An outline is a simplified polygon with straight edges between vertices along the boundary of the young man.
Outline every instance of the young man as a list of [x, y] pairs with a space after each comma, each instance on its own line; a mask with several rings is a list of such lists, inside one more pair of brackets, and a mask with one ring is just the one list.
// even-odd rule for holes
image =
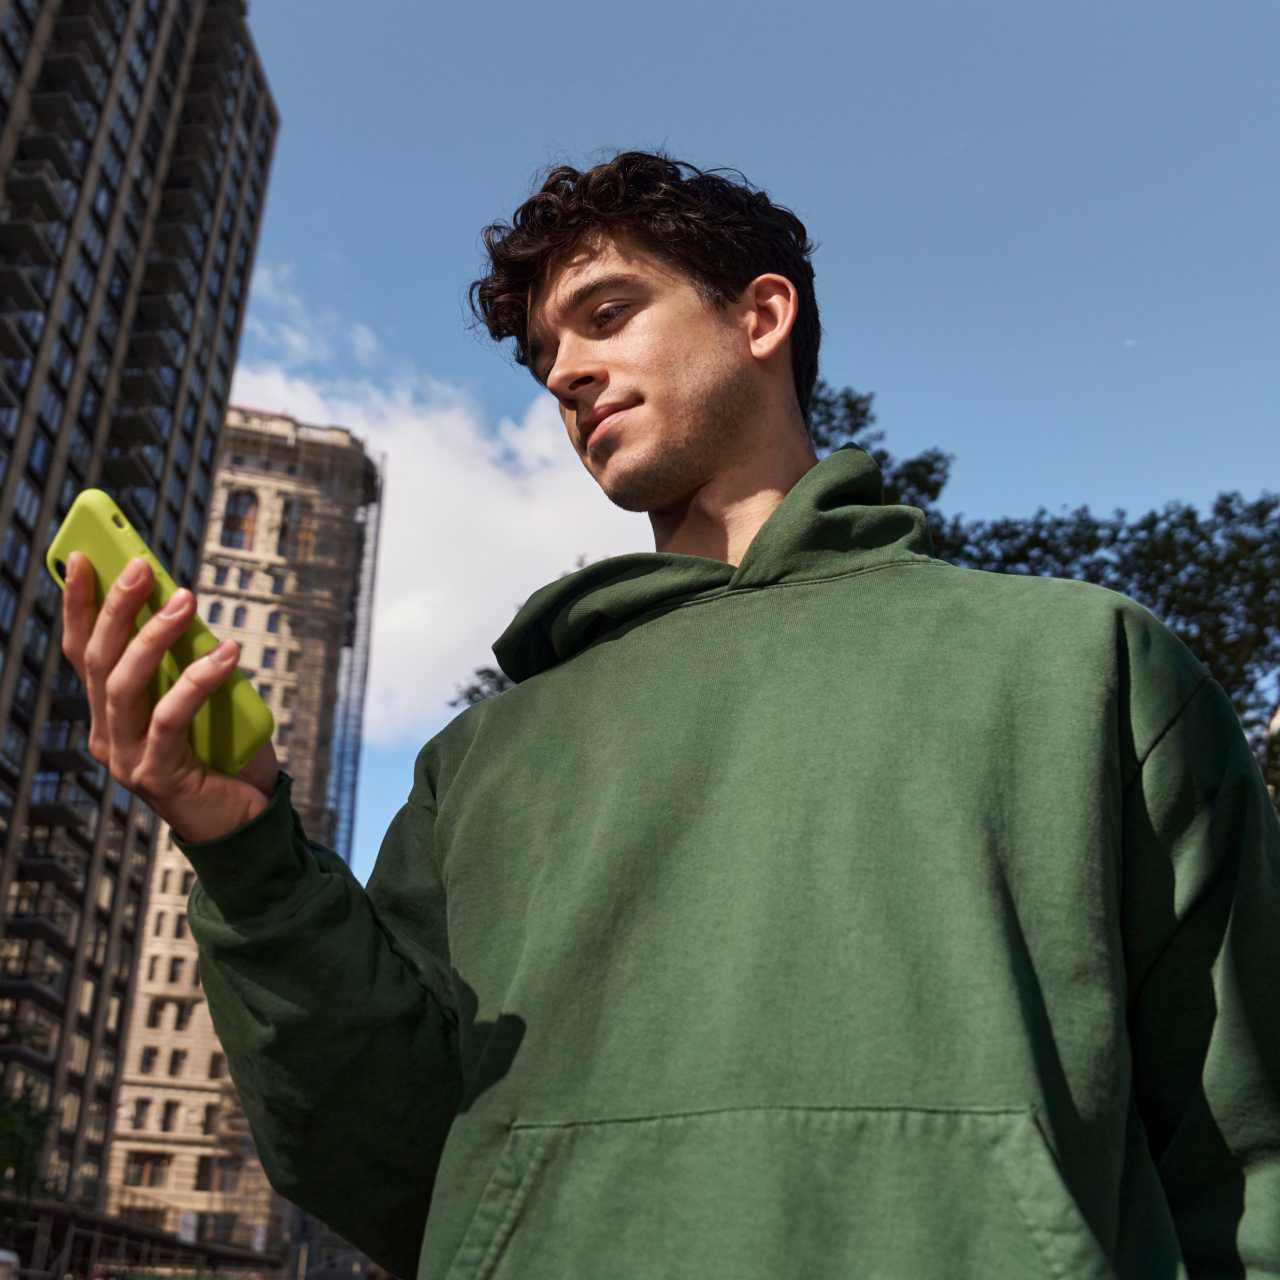
[[273, 1184], [402, 1277], [570, 1277], [1078, 1277], [1275, 1274], [1280, 1270], [1280, 1030], [1273, 999], [1280, 968], [1280, 825], [1230, 702], [1204, 666], [1143, 607], [1087, 583], [960, 570], [933, 558], [923, 513], [882, 503], [881, 475], [866, 452], [849, 446], [818, 462], [804, 430], [820, 335], [804, 226], [759, 192], [654, 155], [627, 153], [586, 172], [557, 168], [512, 221], [486, 230], [491, 269], [471, 294], [479, 315], [558, 400], [570, 444], [611, 501], [650, 514], [656, 550], [597, 562], [534, 593], [494, 649], [516, 688], [462, 713], [420, 752], [410, 795], [388, 831], [366, 893], [334, 854], [308, 841], [289, 802], [289, 776], [191, 781], [179, 758], [182, 727], [219, 676], [197, 671], [145, 727], [145, 678], [178, 622], [155, 621], [125, 648], [134, 598], [122, 588], [93, 632], [68, 591], [69, 654], [89, 671], [101, 752], [164, 810], [200, 877], [190, 907], [211, 1009]]

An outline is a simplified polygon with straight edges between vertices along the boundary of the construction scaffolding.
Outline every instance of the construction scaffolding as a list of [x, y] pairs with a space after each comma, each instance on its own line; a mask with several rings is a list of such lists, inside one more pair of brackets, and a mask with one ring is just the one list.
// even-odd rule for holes
[[384, 458], [370, 456], [358, 440], [346, 433], [320, 438], [325, 429], [300, 427], [297, 439], [297, 467], [304, 480], [282, 507], [276, 542], [287, 566], [284, 605], [297, 653], [297, 691], [290, 738], [306, 749], [290, 758], [289, 769], [294, 778], [293, 802], [309, 835], [350, 862], [353, 835], [379, 534]]

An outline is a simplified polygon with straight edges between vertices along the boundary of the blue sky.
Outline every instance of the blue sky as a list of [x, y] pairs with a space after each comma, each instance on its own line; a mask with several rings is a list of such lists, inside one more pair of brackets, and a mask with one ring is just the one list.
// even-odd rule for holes
[[547, 396], [469, 321], [465, 290], [482, 268], [481, 227], [510, 215], [545, 166], [564, 160], [582, 167], [623, 148], [660, 148], [703, 167], [733, 166], [798, 214], [819, 246], [814, 259], [824, 329], [821, 376], [874, 393], [887, 446], [900, 456], [935, 445], [957, 455], [943, 506], [979, 518], [1077, 506], [1136, 514], [1176, 499], [1207, 506], [1219, 491], [1280, 489], [1275, 373], [1279, 332], [1280, 108], [1273, 75], [1280, 11], [1273, 1], [1043, 4], [1024, 0], [750, 7], [685, 0], [634, 6], [555, 3], [501, 7], [374, 0], [357, 24], [336, 0], [253, 0], [249, 19], [282, 119], [233, 401], [351, 427], [386, 457], [389, 471], [353, 866], [366, 879], [385, 828], [408, 790], [416, 750], [458, 713], [446, 705], [524, 598], [577, 560], [653, 548], [646, 519], [612, 509], [571, 454]]

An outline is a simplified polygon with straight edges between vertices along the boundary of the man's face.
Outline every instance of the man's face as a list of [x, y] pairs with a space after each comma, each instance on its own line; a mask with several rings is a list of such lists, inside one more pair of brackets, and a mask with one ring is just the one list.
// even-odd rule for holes
[[625, 238], [611, 238], [572, 250], [531, 293], [529, 331], [531, 372], [556, 396], [569, 439], [588, 470], [615, 504], [630, 511], [663, 511], [679, 506], [733, 457], [744, 421], [758, 401], [748, 344], [735, 306], [718, 311], [705, 301], [686, 276]]

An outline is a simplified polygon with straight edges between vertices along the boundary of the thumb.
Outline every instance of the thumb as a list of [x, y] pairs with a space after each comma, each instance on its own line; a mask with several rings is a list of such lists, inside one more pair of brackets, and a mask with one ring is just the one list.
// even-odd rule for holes
[[236, 776], [254, 786], [269, 798], [274, 792], [278, 781], [280, 770], [272, 741], [268, 739]]

